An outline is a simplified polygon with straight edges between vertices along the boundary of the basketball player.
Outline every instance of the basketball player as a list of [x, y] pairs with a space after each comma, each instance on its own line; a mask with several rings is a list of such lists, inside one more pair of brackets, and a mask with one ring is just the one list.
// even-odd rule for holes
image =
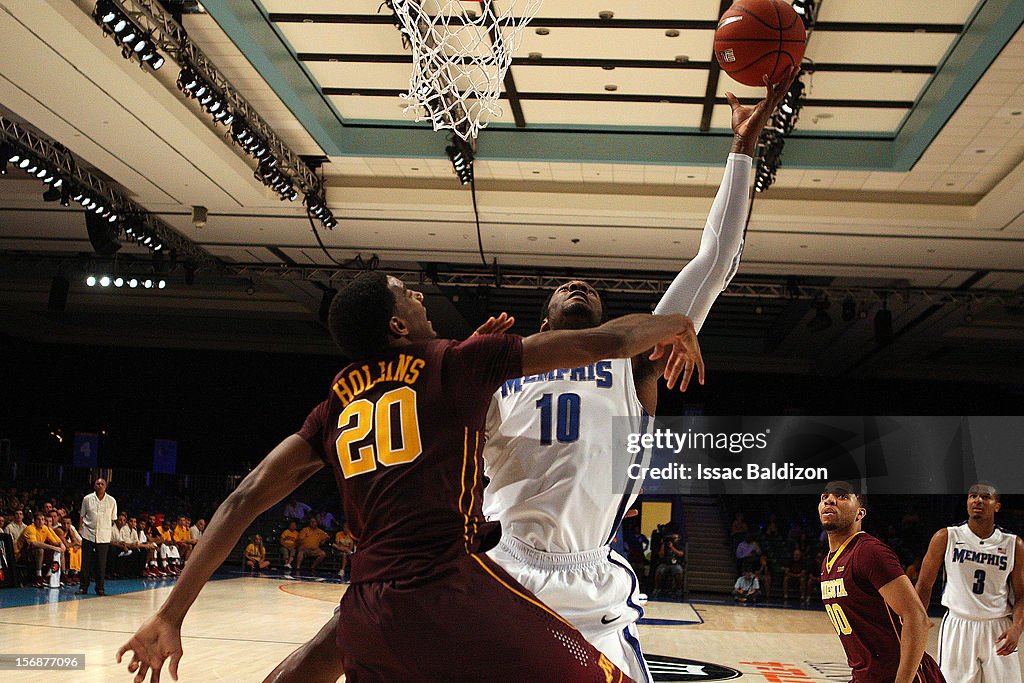
[[[511, 680], [618, 681], [629, 679], [582, 638], [579, 632], [526, 591], [484, 554], [498, 526], [482, 519], [481, 437], [489, 398], [505, 379], [615, 357], [629, 357], [654, 347], [653, 361], [671, 351], [666, 373], [671, 381], [695, 368], [703, 380], [703, 366], [692, 323], [684, 315], [629, 315], [590, 330], [546, 332], [525, 339], [512, 335], [480, 335], [463, 342], [437, 340], [419, 294], [379, 272], [361, 275], [338, 294], [331, 306], [330, 328], [344, 354], [355, 361], [336, 376], [329, 398], [310, 413], [300, 433], [282, 443], [219, 509], [165, 605], [117, 653], [134, 652], [128, 668], [140, 682], [150, 670], [155, 683], [166, 657], [176, 680], [182, 618], [205, 581], [264, 503], [286, 496], [285, 485], [300, 482], [325, 463], [334, 469], [350, 525], [362, 544], [352, 563], [353, 583], [341, 601], [336, 641], [346, 644], [341, 654], [348, 680]], [[269, 470], [281, 471], [284, 463], [296, 468], [281, 483], [264, 480]]]
[[[651, 679], [639, 645], [635, 623], [643, 613], [638, 603], [638, 582], [626, 560], [608, 548], [609, 538], [638, 494], [636, 490], [612, 494], [612, 420], [616, 417], [628, 418], [630, 431], [645, 430], [656, 407], [659, 366], [640, 355], [630, 360], [603, 360], [587, 367], [557, 371], [549, 376], [517, 379], [496, 392], [487, 418], [486, 471], [491, 480], [484, 493], [484, 513], [502, 523], [502, 544], [487, 554], [582, 632], [587, 640], [636, 681]], [[791, 71], [779, 86], [766, 85], [767, 97], [753, 108], [744, 108], [730, 92], [727, 96], [733, 111], [734, 140], [723, 180], [702, 235], [700, 251], [677, 276], [656, 309], [657, 313], [677, 312], [689, 316], [699, 330], [717, 294], [724, 289], [738, 265], [747, 210], [752, 160], [758, 137], [795, 76]], [[598, 325], [605, 317], [603, 304], [594, 288], [582, 281], [572, 281], [555, 290], [544, 307], [542, 330], [586, 328]], [[315, 637], [285, 660], [267, 681], [290, 680], [287, 673], [308, 668], [301, 660], [308, 654], [321, 662], [329, 658], [328, 635], [338, 620], [337, 614]], [[503, 314], [482, 325], [479, 333], [503, 332], [514, 322]], [[680, 389], [689, 383], [689, 373], [684, 373]]]
[[[1020, 661], [1016, 650], [1024, 624], [1024, 564], [1016, 562], [1017, 557], [1024, 557], [1024, 540], [996, 526], [995, 515], [1001, 508], [1000, 496], [995, 487], [985, 483], [976, 483], [969, 490], [967, 498], [968, 521], [962, 524], [941, 529], [933, 535], [922, 565], [916, 589], [923, 604], [928, 606], [940, 566], [945, 568], [946, 582], [941, 601], [948, 611], [940, 626], [939, 665], [948, 683], [988, 682], [993, 683], [1020, 683], [1022, 679]], [[1013, 596], [1019, 596], [1011, 604], [1011, 585]]]
[[[642, 354], [631, 359], [603, 360], [593, 365], [509, 381], [495, 394], [488, 416], [484, 456], [489, 483], [485, 493], [485, 515], [502, 523], [501, 541], [488, 555], [582, 632], [588, 641], [637, 681], [652, 680], [641, 651], [635, 623], [644, 612], [638, 603], [639, 583], [627, 560], [609, 547], [616, 530], [639, 493], [639, 481], [619, 492], [612, 491], [613, 467], [624, 467], [613, 455], [625, 452], [624, 434], [647, 432], [656, 411], [659, 367]], [[738, 265], [748, 204], [752, 158], [760, 132], [787, 91], [794, 74], [790, 71], [778, 86], [765, 81], [768, 96], [754, 108], [745, 108], [729, 93], [735, 136], [724, 179], [709, 214], [698, 254], [682, 269], [655, 308], [656, 313], [682, 313], [692, 318], [698, 332], [717, 296], [727, 286]], [[541, 330], [594, 328], [606, 317], [603, 303], [594, 287], [575, 279], [556, 288], [543, 307]], [[650, 454], [637, 456], [644, 465]]]
[[944, 680], [937, 665], [925, 651], [930, 623], [924, 608], [896, 555], [890, 547], [862, 531], [862, 522], [867, 513], [864, 497], [847, 481], [835, 481], [826, 485], [818, 506], [819, 518], [828, 536], [829, 550], [822, 564], [821, 592], [826, 611], [846, 652], [854, 683], [936, 683]]

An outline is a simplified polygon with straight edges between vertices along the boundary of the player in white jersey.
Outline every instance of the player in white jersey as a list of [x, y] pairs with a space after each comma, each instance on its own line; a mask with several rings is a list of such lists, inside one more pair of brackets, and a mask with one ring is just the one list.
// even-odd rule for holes
[[[638, 581], [627, 560], [608, 547], [624, 515], [636, 499], [641, 481], [631, 480], [624, 490], [612, 491], [613, 467], [627, 468], [612, 455], [626, 453], [625, 435], [649, 431], [657, 404], [657, 382], [662, 366], [643, 355], [629, 360], [607, 360], [582, 368], [567, 369], [508, 381], [493, 397], [486, 428], [485, 465], [490, 482], [484, 492], [484, 514], [502, 523], [501, 541], [488, 554], [516, 579], [580, 630], [584, 637], [636, 681], [652, 680], [640, 647], [635, 623], [644, 612], [639, 604]], [[702, 235], [700, 251], [678, 274], [655, 309], [657, 313], [685, 313], [699, 330], [719, 293], [725, 288], [738, 266], [748, 205], [752, 157], [759, 134], [788, 87], [789, 80], [768, 90], [766, 99], [753, 108], [745, 108], [730, 94], [735, 138], [723, 180]], [[544, 306], [541, 330], [595, 327], [607, 316], [597, 291], [587, 283], [576, 279], [557, 287]], [[685, 389], [693, 370], [689, 367], [679, 387]], [[644, 465], [649, 459], [649, 452], [635, 456]]]
[[970, 488], [967, 499], [968, 521], [963, 524], [940, 529], [932, 538], [922, 565], [916, 588], [923, 604], [927, 607], [940, 566], [945, 568], [946, 580], [941, 602], [948, 610], [940, 626], [938, 663], [947, 683], [1020, 683], [1022, 679], [1020, 659], [1016, 649], [1024, 627], [1024, 599], [1012, 597], [1024, 595], [1024, 540], [995, 526], [995, 514], [1001, 507], [998, 491], [991, 484], [977, 483]]

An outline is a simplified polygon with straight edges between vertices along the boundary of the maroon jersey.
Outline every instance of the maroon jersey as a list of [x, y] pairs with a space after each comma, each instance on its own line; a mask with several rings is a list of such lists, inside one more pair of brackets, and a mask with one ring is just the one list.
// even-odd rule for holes
[[[821, 572], [821, 593], [826, 610], [846, 652], [855, 683], [891, 683], [895, 678], [900, 662], [901, 619], [887, 604], [878, 590], [905, 573], [894, 551], [887, 545], [869, 534], [860, 531], [823, 560]], [[923, 682], [943, 680], [934, 661], [926, 652], [922, 659], [917, 680]]]
[[481, 539], [498, 530], [495, 524], [482, 522], [481, 505], [483, 485], [481, 450], [484, 444], [484, 424], [490, 398], [504, 380], [522, 375], [522, 338], [515, 335], [481, 335], [464, 341], [430, 340], [390, 349], [377, 357], [349, 365], [334, 378], [329, 399], [312, 410], [299, 433], [335, 472], [348, 522], [360, 545], [352, 559], [352, 582], [369, 582], [428, 576], [438, 566], [481, 548]]

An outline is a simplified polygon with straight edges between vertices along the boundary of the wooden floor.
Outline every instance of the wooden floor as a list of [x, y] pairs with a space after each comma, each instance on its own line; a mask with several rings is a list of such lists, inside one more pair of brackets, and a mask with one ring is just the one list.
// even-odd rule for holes
[[[649, 602], [640, 630], [645, 653], [708, 662], [738, 669], [749, 681], [779, 680], [780, 664], [788, 668], [786, 683], [850, 680], [844, 654], [824, 611], [733, 606], [728, 604]], [[185, 654], [180, 669], [181, 680], [198, 683], [259, 681], [286, 655], [316, 632], [331, 615], [346, 586], [335, 583], [245, 577], [211, 582], [204, 590], [185, 623], [183, 633]], [[156, 608], [171, 589], [167, 586], [121, 594], [0, 609], [0, 653], [85, 653], [86, 670], [57, 673], [2, 671], [0, 679], [6, 683], [67, 681], [71, 683], [131, 681], [130, 675], [113, 661], [116, 650]], [[932, 630], [930, 652], [934, 653], [938, 628]]]

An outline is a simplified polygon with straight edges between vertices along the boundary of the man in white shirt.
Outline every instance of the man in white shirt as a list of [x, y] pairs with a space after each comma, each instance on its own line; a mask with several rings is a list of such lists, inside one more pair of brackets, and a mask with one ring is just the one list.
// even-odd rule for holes
[[14, 513], [13, 517], [4, 528], [4, 532], [10, 535], [15, 542], [19, 538], [27, 526], [27, 525], [24, 521], [24, 515], [23, 511], [19, 509]]
[[113, 560], [113, 578], [124, 577], [133, 574], [134, 563], [133, 559], [136, 536], [127, 523], [127, 513], [122, 511], [118, 515], [116, 523], [111, 532], [111, 551], [114, 555]]
[[198, 542], [201, 538], [205, 530], [206, 524], [205, 519], [199, 519], [190, 529], [191, 540]]
[[77, 594], [87, 594], [90, 581], [95, 572], [97, 595], [105, 595], [104, 584], [108, 549], [111, 541], [114, 522], [118, 516], [116, 500], [106, 493], [107, 482], [102, 478], [96, 478], [94, 485], [94, 491], [83, 498], [81, 509], [79, 531], [83, 539], [83, 557], [81, 577], [81, 587]]

